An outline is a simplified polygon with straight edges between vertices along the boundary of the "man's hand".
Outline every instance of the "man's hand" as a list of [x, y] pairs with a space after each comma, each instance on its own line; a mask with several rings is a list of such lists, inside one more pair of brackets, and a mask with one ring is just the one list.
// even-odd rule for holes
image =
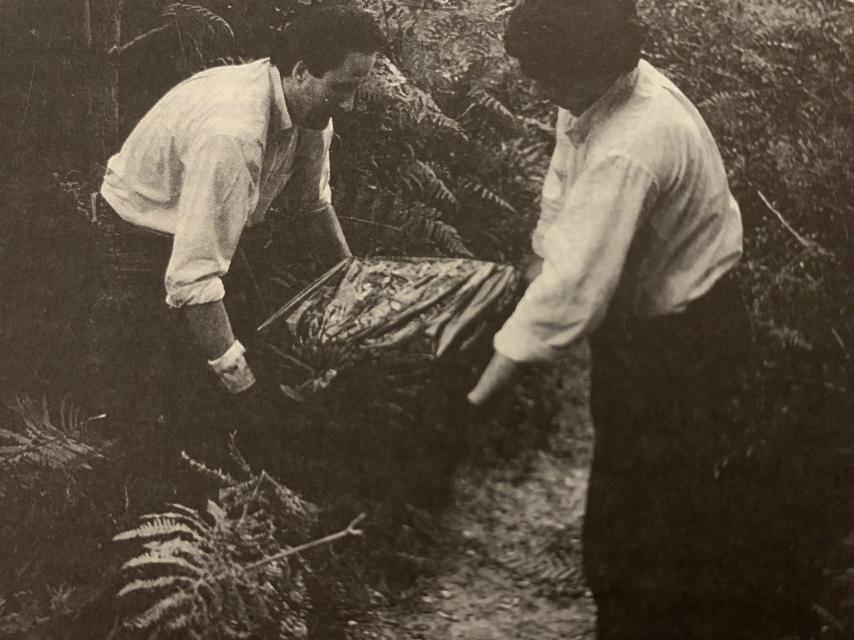
[[520, 268], [522, 272], [522, 279], [526, 286], [531, 284], [531, 282], [539, 276], [542, 271], [543, 263], [543, 259], [535, 254], [525, 259]]
[[481, 407], [497, 393], [507, 387], [516, 377], [522, 368], [520, 364], [498, 353], [495, 353], [475, 386], [466, 397], [473, 407]]

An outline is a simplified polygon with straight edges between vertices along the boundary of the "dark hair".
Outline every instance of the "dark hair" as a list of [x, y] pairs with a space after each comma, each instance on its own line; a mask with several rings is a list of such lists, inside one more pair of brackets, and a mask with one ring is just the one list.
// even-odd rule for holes
[[560, 75], [584, 78], [606, 75], [618, 75], [634, 68], [638, 63], [645, 30], [638, 16], [634, 0], [525, 0], [511, 12], [504, 37], [505, 49], [510, 56], [518, 58], [525, 74], [535, 78]]
[[385, 47], [386, 39], [373, 17], [367, 11], [338, 5], [319, 7], [315, 6], [302, 12], [277, 34], [272, 47], [271, 60], [281, 73], [289, 75], [297, 61], [303, 61], [312, 75], [319, 77], [341, 64], [349, 52], [376, 53]]

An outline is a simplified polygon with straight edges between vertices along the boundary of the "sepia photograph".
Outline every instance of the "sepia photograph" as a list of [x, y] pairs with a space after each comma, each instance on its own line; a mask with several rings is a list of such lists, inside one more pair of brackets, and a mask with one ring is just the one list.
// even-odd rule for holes
[[0, 0], [0, 640], [853, 640], [854, 631], [854, 0]]

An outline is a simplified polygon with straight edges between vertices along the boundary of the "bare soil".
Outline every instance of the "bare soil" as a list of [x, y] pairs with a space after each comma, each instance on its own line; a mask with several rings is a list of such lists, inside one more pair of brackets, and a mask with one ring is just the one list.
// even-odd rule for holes
[[586, 348], [579, 348], [560, 376], [564, 391], [557, 419], [558, 428], [548, 449], [532, 452], [502, 468], [485, 469], [470, 465], [459, 468], [452, 483], [453, 498], [439, 520], [441, 536], [435, 573], [419, 580], [403, 601], [378, 608], [369, 622], [350, 621], [350, 637], [362, 639], [464, 640], [517, 639], [521, 640], [582, 639], [594, 638], [595, 608], [589, 591], [584, 585], [581, 567], [581, 532], [587, 483], [591, 428], [586, 402], [588, 381]]

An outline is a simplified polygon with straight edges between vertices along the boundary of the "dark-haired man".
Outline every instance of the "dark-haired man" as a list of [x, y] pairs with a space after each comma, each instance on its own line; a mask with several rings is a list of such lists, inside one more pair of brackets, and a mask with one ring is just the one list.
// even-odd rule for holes
[[100, 193], [129, 230], [164, 235], [171, 240], [167, 263], [159, 266], [159, 280], [165, 275], [166, 304], [182, 310], [212, 369], [230, 393], [245, 392], [255, 381], [223, 303], [225, 292], [221, 278], [227, 273], [244, 228], [259, 223], [276, 195], [285, 187], [295, 195], [301, 210], [298, 225], [308, 234], [310, 246], [328, 266], [351, 254], [332, 205], [329, 184], [329, 149], [332, 136], [332, 116], [352, 108], [355, 91], [371, 72], [375, 53], [385, 45], [383, 35], [368, 13], [353, 9], [335, 7], [308, 9], [283, 30], [270, 58], [240, 65], [213, 68], [194, 75], [167, 93], [139, 122], [118, 154], [110, 159]]
[[584, 533], [585, 572], [598, 607], [598, 638], [751, 638], [748, 621], [756, 605], [747, 601], [736, 529], [719, 500], [715, 483], [715, 446], [728, 426], [725, 411], [740, 360], [747, 348], [750, 328], [738, 290], [728, 275], [742, 254], [742, 225], [718, 148], [698, 111], [673, 83], [639, 56], [643, 31], [633, 2], [626, 0], [526, 0], [511, 13], [505, 36], [506, 50], [558, 109], [555, 148], [542, 189], [540, 218], [532, 240], [539, 267], [514, 313], [494, 338], [495, 354], [468, 399], [480, 406], [513, 380], [519, 368], [528, 363], [559, 360], [570, 345], [589, 337], [592, 354], [591, 407], [596, 439]]

